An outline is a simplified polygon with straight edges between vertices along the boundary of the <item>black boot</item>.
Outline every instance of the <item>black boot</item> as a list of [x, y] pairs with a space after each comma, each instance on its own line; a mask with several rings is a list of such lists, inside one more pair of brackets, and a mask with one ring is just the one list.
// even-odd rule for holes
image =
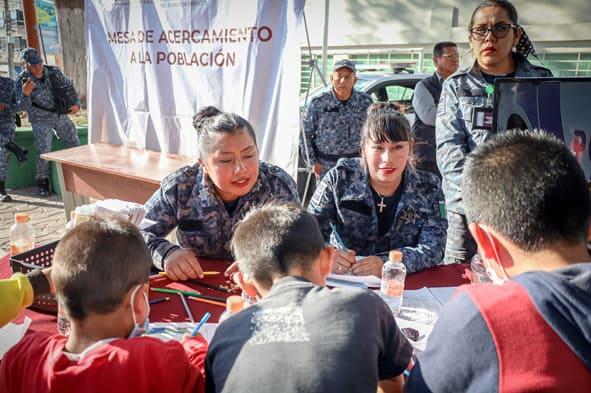
[[3, 182], [0, 182], [0, 202], [7, 202], [12, 201], [12, 198], [6, 193], [5, 186], [5, 182], [1, 181]]
[[28, 150], [12, 142], [5, 144], [4, 147], [15, 155], [18, 164], [20, 165], [26, 161], [28, 156]]
[[49, 180], [48, 178], [44, 178], [42, 179], [38, 179], [38, 190], [39, 196], [43, 197], [47, 197], [51, 196], [50, 186], [49, 184]]

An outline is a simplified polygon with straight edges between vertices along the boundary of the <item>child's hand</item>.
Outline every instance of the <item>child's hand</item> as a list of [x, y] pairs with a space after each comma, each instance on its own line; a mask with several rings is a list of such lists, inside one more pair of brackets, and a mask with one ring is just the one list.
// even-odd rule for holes
[[204, 339], [200, 332], [196, 334], [197, 335], [192, 336], [188, 333], [185, 333], [182, 338], [182, 342], [183, 342], [189, 339], [194, 338]]

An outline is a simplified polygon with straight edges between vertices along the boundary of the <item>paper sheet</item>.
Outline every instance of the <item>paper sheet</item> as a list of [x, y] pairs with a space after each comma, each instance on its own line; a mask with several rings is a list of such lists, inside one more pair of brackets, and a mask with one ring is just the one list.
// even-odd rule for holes
[[0, 359], [2, 359], [6, 352], [20, 341], [28, 329], [31, 323], [31, 319], [29, 317], [25, 317], [23, 323], [19, 325], [20, 324], [9, 323], [0, 329]]
[[[197, 323], [184, 322], [180, 323], [168, 322], [157, 322], [153, 323], [150, 323], [150, 327], [147, 333], [143, 334], [152, 337], [157, 337], [164, 341], [172, 340], [181, 341], [183, 338], [184, 334], [190, 334], [195, 327]], [[218, 325], [217, 323], [205, 323], [201, 328], [199, 332], [209, 342], [211, 341]]]
[[[372, 288], [379, 288], [381, 285], [381, 279], [372, 275], [366, 276], [357, 276], [345, 274], [338, 274], [330, 273], [327, 278], [329, 279], [334, 279], [348, 282], [353, 283], [359, 283], [363, 284], [367, 287]], [[329, 282], [329, 285], [334, 286], [341, 286], [339, 285], [331, 285]]]

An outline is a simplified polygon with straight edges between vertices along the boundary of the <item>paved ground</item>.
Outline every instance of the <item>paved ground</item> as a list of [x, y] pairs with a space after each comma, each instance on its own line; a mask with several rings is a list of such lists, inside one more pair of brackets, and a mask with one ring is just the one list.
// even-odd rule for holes
[[63, 204], [60, 196], [54, 195], [49, 198], [41, 198], [36, 195], [37, 188], [26, 188], [28, 189], [9, 190], [9, 194], [13, 197], [13, 202], [0, 202], [0, 257], [4, 256], [8, 251], [9, 247], [9, 230], [14, 222], [14, 214], [17, 212], [25, 212], [29, 213], [31, 219], [30, 221], [35, 229], [37, 244], [45, 244], [58, 239], [63, 235], [66, 222], [66, 218], [63, 208]]

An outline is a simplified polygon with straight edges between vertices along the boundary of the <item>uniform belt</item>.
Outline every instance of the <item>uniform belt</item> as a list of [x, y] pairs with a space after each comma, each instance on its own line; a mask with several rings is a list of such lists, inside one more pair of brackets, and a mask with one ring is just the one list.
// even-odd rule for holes
[[57, 113], [56, 109], [55, 108], [51, 109], [33, 102], [31, 102], [31, 105], [37, 108], [50, 112]]
[[345, 153], [337, 155], [325, 154], [326, 153], [317, 152], [317, 156], [322, 159], [329, 161], [333, 161], [335, 162], [339, 160], [337, 159], [344, 158], [356, 158], [360, 156], [360, 154], [358, 153]]

